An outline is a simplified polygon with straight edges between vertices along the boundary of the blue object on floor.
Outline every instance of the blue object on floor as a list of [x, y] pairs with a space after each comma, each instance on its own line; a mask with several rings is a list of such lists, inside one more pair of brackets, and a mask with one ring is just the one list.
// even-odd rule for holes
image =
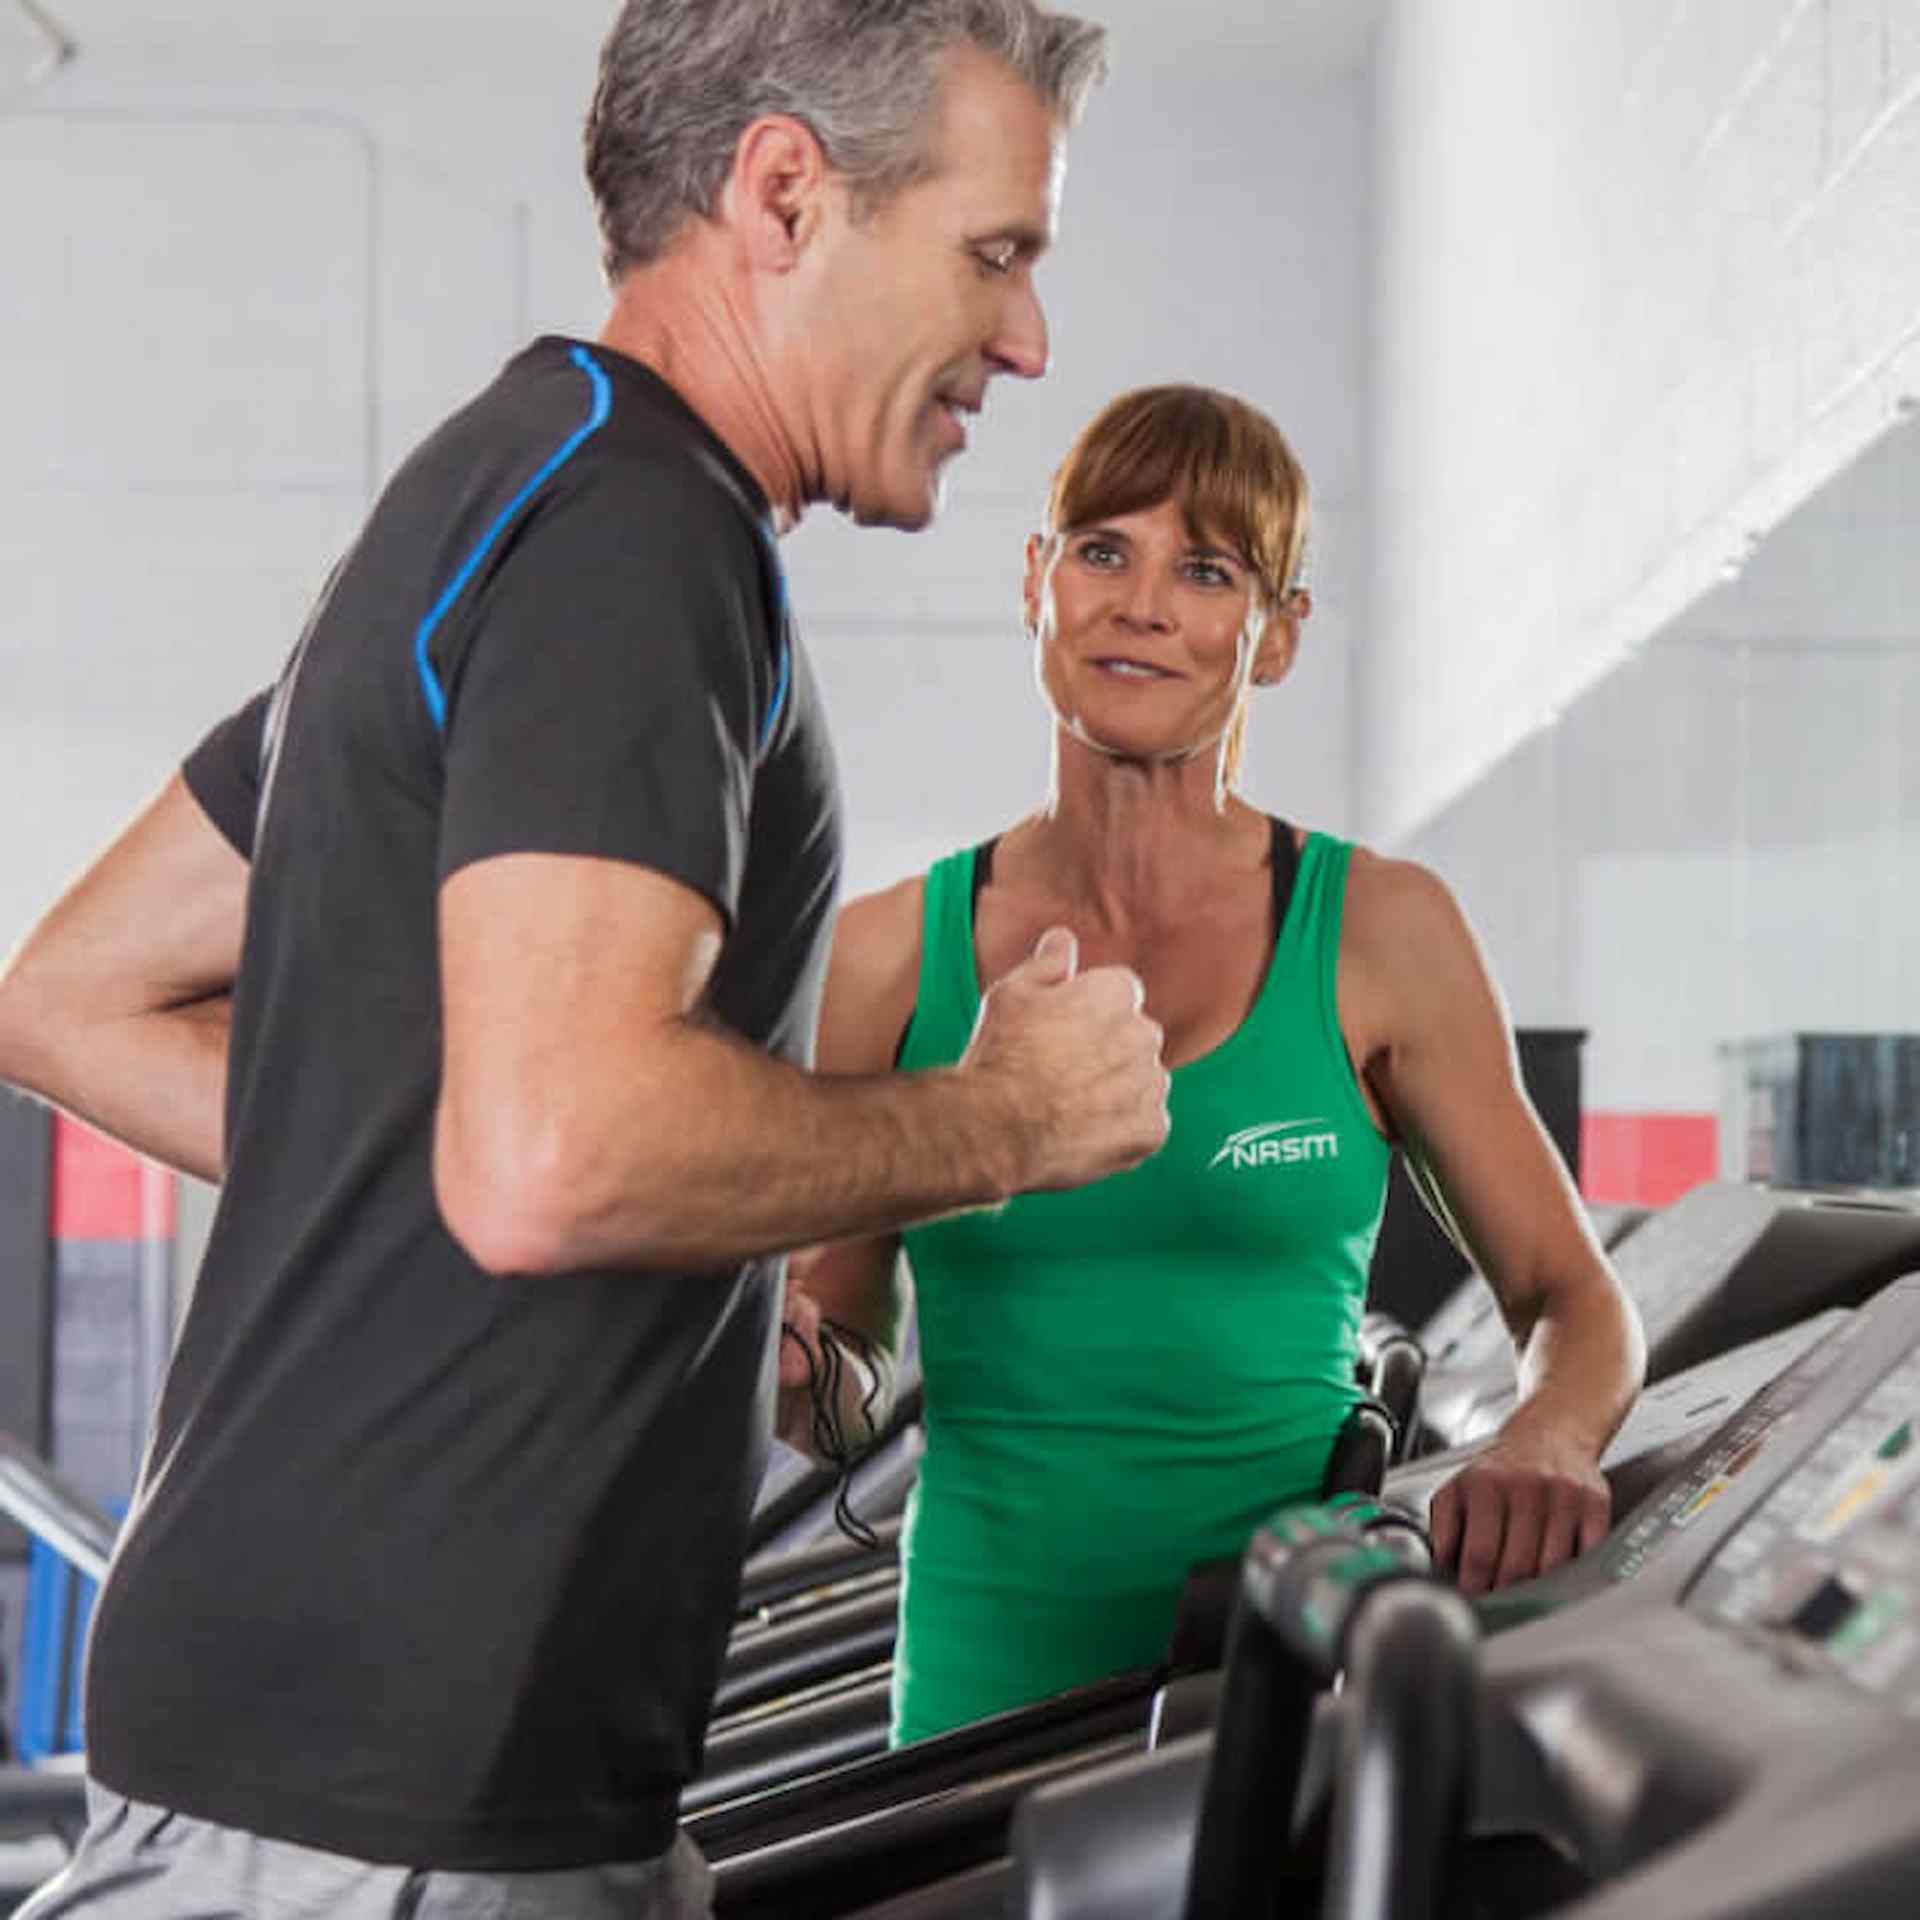
[[[46, 1542], [31, 1541], [14, 1736], [17, 1759], [28, 1766], [55, 1755], [81, 1752], [83, 1748], [83, 1673], [87, 1634], [99, 1584], [81, 1573]], [[114, 1503], [115, 1517], [123, 1517], [126, 1503]]]

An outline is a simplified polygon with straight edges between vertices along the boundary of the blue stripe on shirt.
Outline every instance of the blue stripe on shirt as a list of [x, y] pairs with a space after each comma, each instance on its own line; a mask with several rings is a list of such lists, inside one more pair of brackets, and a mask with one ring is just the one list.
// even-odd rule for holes
[[494, 545], [531, 500], [603, 425], [611, 412], [611, 386], [605, 373], [585, 347], [574, 346], [569, 357], [587, 375], [592, 392], [588, 418], [539, 469], [489, 527], [425, 617], [416, 634], [415, 659], [426, 702], [437, 731], [444, 735], [447, 722], [447, 697], [432, 664], [430, 649], [434, 633], [484, 562]]

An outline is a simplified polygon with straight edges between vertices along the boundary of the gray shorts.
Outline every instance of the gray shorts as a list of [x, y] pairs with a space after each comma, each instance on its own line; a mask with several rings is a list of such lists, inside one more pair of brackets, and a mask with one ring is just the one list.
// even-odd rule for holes
[[119, 1797], [89, 1782], [89, 1823], [69, 1865], [20, 1908], [14, 1920], [349, 1920], [709, 1920], [711, 1875], [697, 1848], [683, 1833], [666, 1854], [650, 1861], [567, 1870], [519, 1873], [457, 1873], [372, 1864], [228, 1828]]

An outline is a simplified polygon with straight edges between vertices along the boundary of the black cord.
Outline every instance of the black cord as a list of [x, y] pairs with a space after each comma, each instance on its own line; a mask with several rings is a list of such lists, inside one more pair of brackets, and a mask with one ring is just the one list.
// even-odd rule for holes
[[[879, 1548], [879, 1538], [871, 1526], [857, 1515], [851, 1504], [851, 1478], [854, 1467], [878, 1437], [874, 1411], [880, 1389], [880, 1372], [872, 1342], [856, 1330], [823, 1318], [818, 1325], [818, 1356], [789, 1321], [782, 1323], [782, 1336], [798, 1345], [807, 1363], [812, 1437], [815, 1454], [839, 1472], [833, 1511], [836, 1526], [850, 1541], [870, 1550]], [[866, 1429], [863, 1439], [851, 1442], [841, 1426], [839, 1410], [849, 1348], [855, 1350], [867, 1366], [868, 1384], [857, 1413]]]

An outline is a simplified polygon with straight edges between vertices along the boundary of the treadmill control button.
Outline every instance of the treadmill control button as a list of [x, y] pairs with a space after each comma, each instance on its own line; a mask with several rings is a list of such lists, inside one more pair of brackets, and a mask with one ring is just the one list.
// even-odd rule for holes
[[1837, 1578], [1829, 1576], [1788, 1616], [1784, 1625], [1809, 1640], [1826, 1642], [1853, 1618], [1860, 1605], [1859, 1597]]

